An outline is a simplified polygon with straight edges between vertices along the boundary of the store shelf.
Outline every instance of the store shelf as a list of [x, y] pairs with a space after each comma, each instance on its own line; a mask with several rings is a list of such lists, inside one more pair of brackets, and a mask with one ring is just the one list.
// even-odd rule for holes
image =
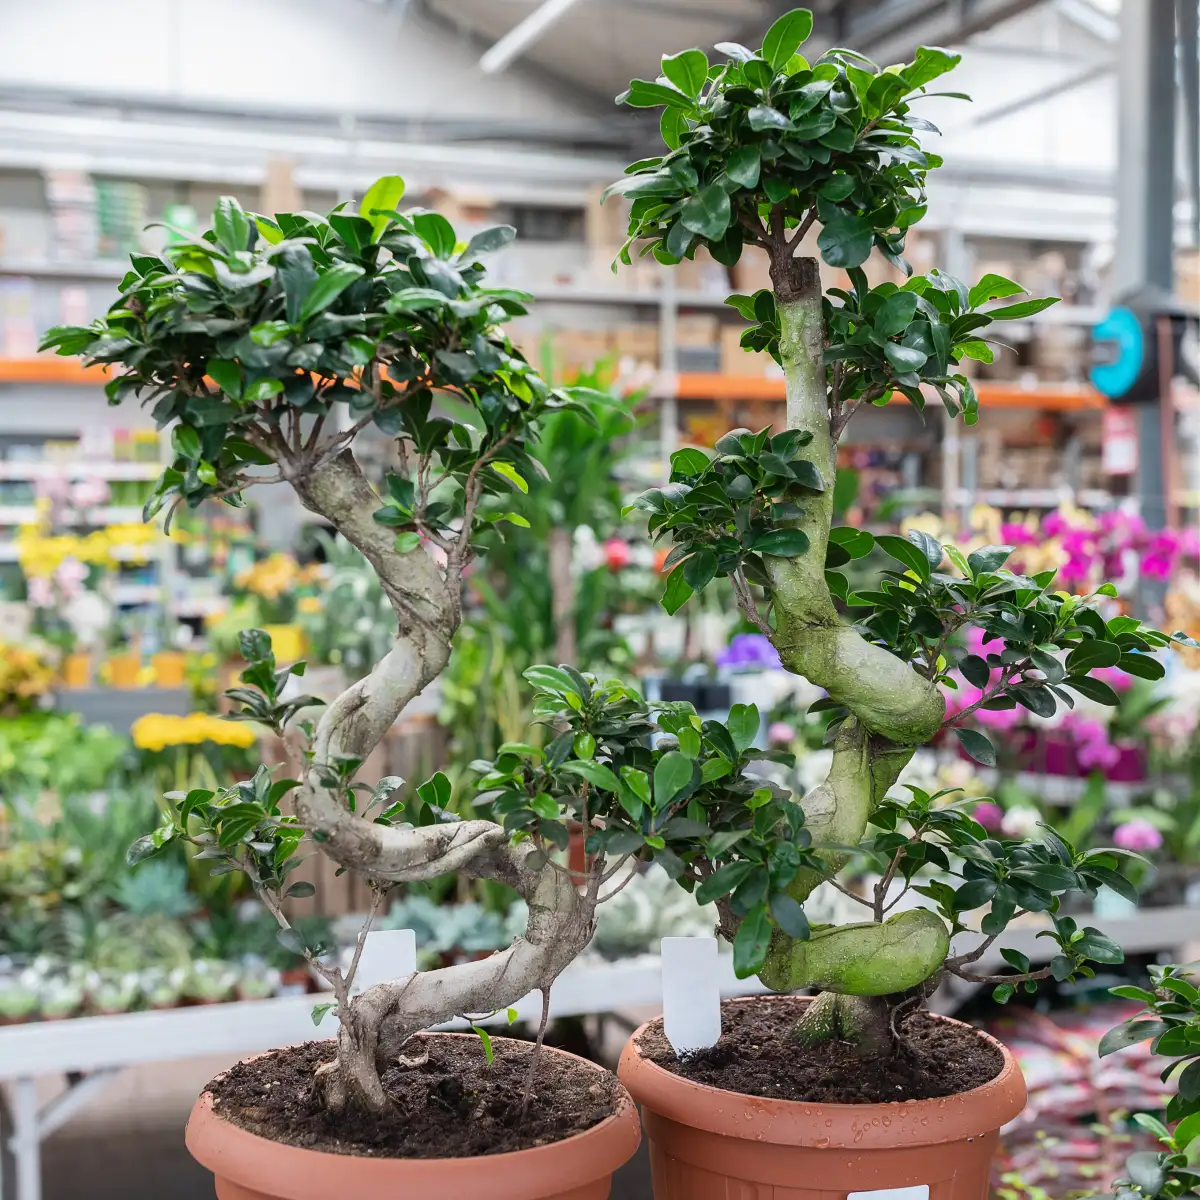
[[100, 479], [108, 481], [135, 481], [156, 479], [162, 471], [162, 464], [146, 462], [99, 462], [77, 461], [61, 463], [43, 460], [26, 462], [14, 461], [8, 462], [0, 461], [0, 481], [30, 481], [66, 478], [71, 480]]
[[[1045, 410], [1103, 409], [1107, 402], [1101, 394], [1089, 388], [1047, 385], [1028, 390], [1015, 384], [978, 382], [976, 389], [981, 404], [999, 408], [1033, 408]], [[783, 401], [786, 397], [786, 381], [781, 377], [751, 376], [699, 373], [679, 373], [675, 395], [680, 399], [688, 399]], [[905, 397], [894, 394], [891, 402], [909, 403]]]
[[[66, 525], [98, 526], [116, 524], [142, 523], [142, 508], [133, 506], [99, 506], [82, 512], [69, 512], [62, 518]], [[35, 524], [38, 518], [38, 510], [33, 506], [0, 506], [0, 526]]]
[[131, 269], [128, 261], [114, 260], [77, 260], [66, 262], [43, 260], [28, 260], [12, 258], [0, 259], [0, 275], [11, 275], [60, 279], [87, 279], [119, 281]]
[[957, 507], [982, 503], [998, 508], [1019, 508], [1024, 509], [1055, 508], [1067, 502], [1083, 508], [1103, 509], [1111, 507], [1116, 501], [1109, 492], [1097, 489], [1082, 489], [1077, 491], [1067, 487], [1045, 489], [980, 489], [973, 491], [966, 489], [955, 489], [946, 494], [949, 503]]

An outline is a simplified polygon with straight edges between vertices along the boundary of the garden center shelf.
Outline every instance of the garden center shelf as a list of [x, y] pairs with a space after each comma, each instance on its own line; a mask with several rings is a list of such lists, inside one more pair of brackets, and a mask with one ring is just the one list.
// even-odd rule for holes
[[[1028, 389], [1014, 383], [977, 381], [976, 389], [981, 405], [1009, 408], [1028, 408], [1055, 411], [1100, 410], [1106, 407], [1106, 399], [1092, 388], [1047, 384]], [[680, 372], [677, 377], [675, 396], [683, 400], [750, 401], [784, 401], [786, 397], [786, 381], [781, 377]], [[905, 397], [893, 393], [892, 403], [909, 403]]]
[[65, 478], [72, 480], [99, 479], [110, 481], [140, 481], [157, 479], [162, 470], [162, 465], [157, 462], [73, 461], [68, 463], [42, 460], [30, 461], [0, 461], [0, 481], [32, 481]]

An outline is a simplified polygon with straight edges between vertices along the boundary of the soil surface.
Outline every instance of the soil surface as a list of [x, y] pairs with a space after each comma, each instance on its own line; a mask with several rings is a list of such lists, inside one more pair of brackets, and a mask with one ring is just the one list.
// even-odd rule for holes
[[591, 1128], [617, 1111], [619, 1089], [616, 1079], [603, 1069], [549, 1052], [542, 1052], [528, 1110], [522, 1119], [520, 1112], [533, 1044], [493, 1036], [494, 1062], [488, 1067], [479, 1038], [432, 1036], [414, 1037], [404, 1057], [415, 1065], [390, 1067], [381, 1078], [397, 1109], [382, 1119], [355, 1113], [340, 1119], [325, 1111], [314, 1091], [313, 1069], [336, 1056], [334, 1041], [314, 1042], [274, 1052], [239, 1064], [212, 1081], [206, 1089], [215, 1097], [215, 1112], [245, 1130], [268, 1139], [318, 1151], [393, 1158], [455, 1158], [517, 1151], [557, 1141]]
[[642, 1053], [658, 1066], [695, 1082], [746, 1095], [814, 1103], [874, 1103], [935, 1098], [961, 1093], [990, 1081], [1000, 1073], [1004, 1062], [1000, 1051], [969, 1028], [941, 1021], [925, 1012], [912, 1013], [897, 1023], [906, 1047], [889, 1059], [862, 1060], [848, 1043], [830, 1040], [807, 1049], [790, 1038], [807, 1002], [798, 998], [779, 998], [764, 1002], [727, 1002], [722, 1005], [722, 1036], [715, 1046], [678, 1058], [663, 1033], [661, 1019], [652, 1023], [638, 1042]]

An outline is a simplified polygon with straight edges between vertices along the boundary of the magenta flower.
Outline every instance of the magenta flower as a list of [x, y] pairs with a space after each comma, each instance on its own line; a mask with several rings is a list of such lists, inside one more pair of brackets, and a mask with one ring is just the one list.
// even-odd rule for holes
[[772, 743], [780, 745], [790, 745], [796, 740], [796, 732], [794, 727], [785, 722], [772, 722], [768, 729], [768, 740]]
[[971, 815], [981, 825], [990, 832], [997, 832], [1001, 830], [1004, 818], [1004, 811], [999, 805], [992, 801], [980, 801], [975, 807]]
[[1120, 848], [1135, 852], [1154, 852], [1163, 846], [1163, 837], [1159, 830], [1148, 821], [1142, 818], [1134, 818], [1116, 827], [1113, 837], [1114, 843]]

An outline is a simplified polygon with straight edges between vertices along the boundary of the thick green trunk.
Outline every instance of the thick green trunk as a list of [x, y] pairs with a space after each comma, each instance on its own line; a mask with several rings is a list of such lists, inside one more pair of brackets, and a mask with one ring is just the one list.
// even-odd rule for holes
[[[830, 430], [819, 271], [815, 259], [775, 264], [781, 357], [787, 382], [787, 426], [812, 433], [812, 440], [799, 452], [817, 468], [826, 486], [807, 501], [797, 524], [809, 538], [809, 551], [793, 559], [765, 558], [775, 616], [774, 643], [785, 667], [822, 688], [851, 714], [836, 735], [832, 768], [826, 780], [800, 800], [814, 842], [830, 875], [842, 867], [865, 833], [872, 810], [907, 763], [915, 747], [932, 739], [944, 720], [944, 702], [938, 688], [886, 649], [869, 643], [840, 619], [825, 579], [825, 561], [833, 515], [836, 445]], [[878, 1005], [849, 998], [878, 997], [914, 988], [939, 968], [949, 948], [948, 930], [938, 916], [924, 910], [899, 914], [882, 923], [866, 923], [814, 930], [810, 939], [799, 943], [776, 930], [761, 979], [776, 991], [815, 986], [825, 993], [811, 1008], [805, 1037], [835, 1036], [879, 1041]], [[798, 901], [806, 898], [823, 877], [816, 871], [803, 871], [788, 890]]]

